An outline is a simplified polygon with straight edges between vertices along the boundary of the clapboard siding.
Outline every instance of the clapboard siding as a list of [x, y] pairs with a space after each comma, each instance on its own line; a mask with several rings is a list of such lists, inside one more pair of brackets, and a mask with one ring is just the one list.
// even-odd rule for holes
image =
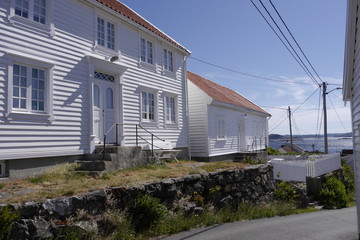
[[191, 153], [192, 157], [207, 157], [208, 153], [207, 122], [208, 122], [207, 115], [207, 108], [211, 101], [207, 95], [195, 85], [190, 81], [188, 81], [189, 111], [189, 125], [190, 139]]
[[[135, 145], [135, 125], [140, 123], [140, 90], [144, 85], [158, 90], [158, 123], [153, 125], [146, 125], [149, 130], [161, 138], [171, 141], [175, 147], [188, 147], [188, 131], [186, 121], [185, 75], [183, 70], [184, 64], [184, 54], [167, 42], [163, 42], [151, 35], [141, 27], [123, 20], [123, 16], [118, 17], [117, 13], [110, 14], [88, 3], [76, 0], [53, 0], [54, 11], [53, 15], [54, 35], [18, 24], [11, 24], [8, 20], [10, 1], [0, 1], [0, 26], [1, 30], [0, 49], [0, 159], [8, 159], [76, 154], [90, 152], [91, 123], [90, 104], [89, 62], [85, 59], [87, 55], [95, 55], [102, 60], [111, 53], [98, 49], [94, 49], [96, 34], [96, 14], [115, 23], [116, 29], [116, 50], [111, 52], [120, 56], [119, 63], [128, 68], [122, 75], [121, 92], [123, 107], [119, 105], [124, 136], [124, 145]], [[7, 98], [8, 64], [7, 55], [8, 51], [20, 57], [20, 53], [24, 53], [33, 58], [53, 64], [52, 118], [50, 122], [45, 120], [37, 121], [36, 118], [7, 119]], [[148, 68], [139, 64], [139, 37], [144, 37], [154, 42], [155, 58], [155, 63], [153, 67]], [[166, 125], [164, 117], [164, 95], [169, 93], [176, 95], [178, 102], [178, 121], [176, 125]], [[174, 62], [174, 73], [169, 74], [163, 72], [162, 61], [164, 47], [173, 52]]]
[[[192, 157], [201, 157], [206, 158], [255, 150], [266, 149], [268, 129], [267, 128], [269, 115], [264, 112], [259, 112], [242, 107], [214, 100], [208, 93], [213, 90], [209, 87], [209, 92], [206, 92], [202, 83], [197, 83], [196, 77], [190, 76], [188, 82], [189, 90], [189, 128], [191, 152]], [[218, 131], [217, 127], [218, 121], [224, 121], [224, 128], [225, 138], [218, 139]], [[205, 85], [211, 85], [207, 81]]]
[[[265, 142], [267, 138], [267, 132], [265, 128], [267, 124], [267, 117], [256, 115], [249, 112], [228, 108], [221, 106], [211, 105], [209, 108], [209, 115], [208, 119], [209, 123], [209, 138], [210, 152], [209, 156], [214, 156], [235, 153], [240, 152], [241, 149], [256, 150], [264, 149]], [[216, 120], [219, 116], [225, 120], [225, 139], [218, 140], [217, 137]], [[244, 132], [239, 132], [239, 122], [244, 121]], [[244, 144], [240, 142], [239, 135], [243, 135], [245, 140]], [[260, 146], [260, 139], [263, 144]], [[239, 149], [239, 144], [242, 145]]]

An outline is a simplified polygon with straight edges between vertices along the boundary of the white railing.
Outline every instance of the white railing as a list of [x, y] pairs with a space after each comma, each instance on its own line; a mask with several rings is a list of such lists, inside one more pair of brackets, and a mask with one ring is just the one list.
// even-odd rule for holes
[[277, 156], [277, 158], [271, 158], [271, 163], [273, 167], [274, 178], [279, 180], [290, 181], [296, 181], [305, 182], [307, 177], [317, 177], [324, 174], [334, 171], [341, 168], [341, 161], [339, 152], [334, 154], [320, 155], [315, 155], [307, 156], [307, 159], [297, 160], [300, 158], [297, 156]]

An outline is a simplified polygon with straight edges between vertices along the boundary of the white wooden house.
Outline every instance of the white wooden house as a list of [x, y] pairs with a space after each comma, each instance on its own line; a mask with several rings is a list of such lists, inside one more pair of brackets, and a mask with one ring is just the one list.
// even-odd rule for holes
[[[73, 160], [80, 155], [93, 152], [96, 144], [102, 143], [107, 132], [107, 142], [117, 142], [123, 146], [132, 146], [136, 144], [136, 123], [161, 138], [170, 141], [174, 148], [188, 149], [188, 135], [186, 109], [186, 59], [190, 52], [182, 46], [125, 5], [115, 0], [0, 0], [0, 177], [20, 177], [36, 173], [45, 166], [59, 162]], [[114, 123], [118, 123], [118, 135], [115, 131]]]
[[346, 31], [344, 68], [343, 87], [343, 95], [344, 101], [349, 101], [351, 105], [353, 142], [354, 157], [354, 167], [356, 186], [357, 217], [359, 238], [360, 240], [360, 54], [360, 28], [358, 19], [360, 18], [360, 0], [347, 0], [347, 22]]
[[188, 72], [189, 110], [189, 129], [191, 152], [191, 157], [195, 159], [214, 161], [212, 160], [232, 159], [237, 153], [248, 153], [257, 151], [266, 150], [268, 143], [268, 120], [271, 115], [255, 104], [236, 92], [191, 72]]

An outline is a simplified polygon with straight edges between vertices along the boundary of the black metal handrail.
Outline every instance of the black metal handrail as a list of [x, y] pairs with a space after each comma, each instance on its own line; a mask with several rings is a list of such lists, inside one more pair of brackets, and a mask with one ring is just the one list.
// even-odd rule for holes
[[[140, 125], [138, 124], [136, 124], [136, 146], [138, 146], [138, 138], [142, 139], [142, 140], [151, 145], [151, 152], [153, 157], [154, 155], [154, 137], [155, 137], [161, 141], [165, 142], [165, 140], [160, 138], [161, 137], [159, 137], [152, 133], [151, 132]], [[143, 130], [151, 135], [151, 143], [147, 140], [138, 134], [138, 128], [144, 129]], [[156, 146], [157, 147], [161, 149], [160, 147]]]
[[116, 141], [115, 143], [117, 147], [118, 145], [118, 125], [121, 125], [118, 123], [114, 123], [104, 135], [103, 140], [103, 147], [99, 154], [99, 155], [103, 154], [103, 161], [105, 158], [105, 154], [106, 144], [106, 140], [107, 136], [114, 127], [116, 128], [116, 134], [115, 139], [116, 137], [115, 141]]

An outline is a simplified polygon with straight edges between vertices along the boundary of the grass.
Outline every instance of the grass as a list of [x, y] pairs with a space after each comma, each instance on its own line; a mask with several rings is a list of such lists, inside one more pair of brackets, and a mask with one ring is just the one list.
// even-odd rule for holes
[[[101, 234], [96, 235], [95, 239], [104, 239], [108, 240], [117, 239], [123, 239], [132, 240], [134, 239], [143, 240], [155, 237], [170, 235], [195, 228], [210, 226], [230, 222], [247, 220], [251, 219], [268, 218], [276, 216], [286, 216], [286, 215], [317, 211], [316, 209], [312, 208], [302, 209], [298, 209], [295, 204], [283, 202], [276, 202], [272, 204], [262, 205], [254, 205], [246, 203], [242, 203], [236, 210], [228, 208], [217, 210], [210, 206], [206, 206], [204, 212], [200, 214], [185, 214], [182, 212], [169, 212], [158, 222], [150, 227], [147, 231], [139, 233], [134, 231], [134, 227], [131, 223], [127, 214], [119, 212], [111, 212], [111, 214], [105, 214], [107, 226], [118, 226], [112, 229], [112, 234]], [[121, 238], [116, 238], [121, 235]]]
[[151, 165], [120, 170], [104, 174], [98, 177], [91, 177], [86, 174], [75, 172], [77, 164], [63, 164], [55, 166], [47, 170], [40, 176], [35, 176], [27, 179], [10, 181], [1, 184], [1, 189], [2, 195], [0, 198], [0, 203], [18, 203], [28, 201], [42, 201], [48, 198], [55, 198], [73, 195], [79, 195], [91, 191], [109, 187], [126, 187], [159, 181], [168, 178], [174, 178], [193, 174], [197, 174], [216, 171], [220, 169], [225, 169], [244, 168], [247, 164], [232, 162], [217, 162], [203, 163], [188, 161], [180, 161], [180, 163], [170, 162], [159, 165]]

